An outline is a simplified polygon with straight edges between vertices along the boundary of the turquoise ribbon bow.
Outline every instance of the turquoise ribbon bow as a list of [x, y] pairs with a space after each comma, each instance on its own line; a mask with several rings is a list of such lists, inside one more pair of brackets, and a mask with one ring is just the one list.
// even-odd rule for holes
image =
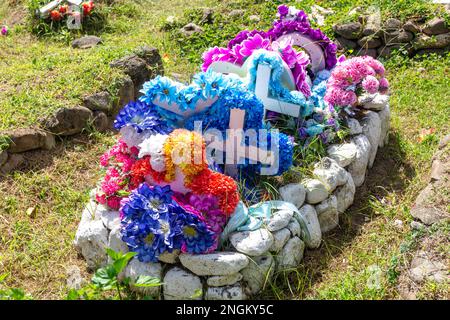
[[293, 216], [299, 223], [301, 227], [301, 237], [307, 241], [311, 238], [307, 228], [307, 223], [295, 205], [289, 202], [274, 200], [276, 201], [269, 201], [258, 203], [247, 208], [244, 203], [240, 201], [234, 213], [231, 217], [224, 229], [221, 236], [221, 244], [223, 244], [228, 238], [231, 233], [237, 231], [252, 231], [261, 228], [263, 224], [267, 224], [274, 213], [275, 214], [284, 211], [289, 211], [293, 212]]

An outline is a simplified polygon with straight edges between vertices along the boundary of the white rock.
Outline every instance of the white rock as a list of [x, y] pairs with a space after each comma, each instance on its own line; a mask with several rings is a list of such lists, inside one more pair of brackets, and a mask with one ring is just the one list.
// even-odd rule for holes
[[347, 121], [347, 125], [349, 129], [349, 134], [352, 135], [357, 135], [362, 133], [362, 128], [360, 124], [357, 119], [352, 118], [348, 118]]
[[338, 226], [339, 222], [339, 216], [337, 206], [337, 198], [333, 195], [327, 199], [315, 206], [322, 234], [331, 230]]
[[279, 190], [282, 200], [293, 203], [297, 208], [300, 208], [303, 204], [305, 200], [306, 196], [306, 191], [303, 185], [299, 183], [291, 183], [280, 188]]
[[350, 173], [347, 173], [348, 177], [347, 183], [343, 186], [338, 188], [337, 189], [334, 193], [335, 198], [336, 196], [337, 202], [337, 207], [338, 213], [342, 214], [343, 213], [353, 204], [356, 188], [352, 177]]
[[272, 233], [273, 234], [274, 240], [273, 244], [269, 250], [271, 252], [275, 252], [275, 253], [279, 252], [290, 238], [291, 237], [291, 233], [288, 228], [284, 228], [280, 230]]
[[131, 290], [141, 293], [145, 295], [155, 297], [159, 296], [161, 286], [151, 287], [138, 287], [134, 286], [134, 284], [140, 276], [148, 276], [160, 279], [161, 282], [162, 276], [162, 267], [160, 263], [148, 263], [140, 262], [135, 256], [129, 263], [125, 269], [124, 276], [130, 279]]
[[304, 205], [299, 211], [299, 218], [296, 213], [294, 215], [297, 219], [301, 226], [300, 219], [301, 216], [306, 223], [307, 230], [302, 230], [302, 233], [306, 233], [309, 235], [302, 237], [305, 242], [307, 247], [312, 249], [320, 247], [322, 233], [321, 232], [320, 225], [318, 219], [317, 214], [314, 207], [310, 205]]
[[[117, 252], [128, 253], [129, 249], [127, 245], [122, 239], [121, 229], [119, 225], [113, 229], [111, 231], [109, 235], [108, 242], [108, 247], [112, 249]], [[111, 262], [111, 260], [109, 256], [107, 261]]]
[[74, 245], [81, 253], [85, 259], [89, 268], [94, 269], [104, 266], [107, 261], [106, 249], [108, 245], [108, 232], [101, 220], [95, 220], [82, 223], [81, 222], [75, 236]]
[[75, 265], [70, 265], [66, 270], [66, 275], [67, 277], [66, 284], [69, 289], [79, 290], [80, 289], [84, 286], [86, 282], [84, 278], [81, 276], [81, 272], [79, 267]]
[[303, 183], [306, 189], [306, 202], [310, 204], [314, 204], [319, 203], [324, 200], [329, 196], [329, 193], [325, 185], [320, 181], [316, 179], [308, 179], [303, 182]]
[[163, 253], [158, 256], [159, 261], [170, 264], [174, 264], [177, 263], [179, 254], [180, 254], [180, 250], [173, 250], [173, 252], [171, 253], [167, 252], [167, 251]]
[[243, 276], [239, 273], [235, 273], [235, 274], [220, 276], [213, 276], [208, 278], [207, 281], [207, 285], [209, 286], [216, 287], [232, 285], [242, 280]]
[[297, 219], [293, 218], [290, 222], [287, 227], [290, 231], [292, 236], [296, 236], [300, 237], [301, 235], [301, 227]]
[[381, 132], [380, 136], [379, 147], [384, 147], [385, 144], [388, 144], [389, 140], [389, 135], [390, 119], [391, 117], [389, 104], [385, 106], [387, 107], [378, 113], [381, 123]]
[[269, 220], [266, 227], [269, 231], [274, 232], [282, 229], [286, 227], [289, 223], [289, 222], [293, 215], [293, 212], [288, 210], [280, 210], [273, 214]]
[[305, 247], [305, 243], [298, 237], [294, 237], [289, 240], [278, 255], [276, 256], [277, 264], [277, 269], [280, 271], [298, 267], [298, 266], [303, 258], [303, 255]]
[[253, 231], [248, 231], [236, 232], [230, 235], [230, 241], [236, 250], [250, 256], [259, 256], [267, 252], [272, 245], [274, 241], [273, 236], [268, 230], [263, 228]]
[[348, 166], [348, 170], [352, 176], [355, 186], [358, 187], [362, 185], [365, 179], [365, 177], [367, 166], [369, 160], [370, 152], [371, 147], [368, 138], [364, 135], [360, 135], [353, 137], [351, 141], [356, 145], [357, 151], [356, 157], [354, 161]]
[[339, 166], [344, 167], [348, 166], [356, 157], [356, 151], [357, 153], [356, 147], [354, 144], [350, 143], [345, 143], [343, 144], [336, 144], [331, 146], [327, 149], [328, 157], [336, 161]]
[[164, 284], [163, 286], [164, 290], [164, 300], [201, 300], [203, 295], [203, 286], [201, 281], [199, 277], [189, 272], [177, 267], [174, 267], [167, 272], [163, 280]]
[[217, 252], [215, 253], [198, 255], [180, 254], [179, 258], [182, 265], [194, 273], [201, 276], [212, 275], [228, 275], [237, 273], [248, 265], [249, 261], [248, 257], [240, 253], [234, 252]]
[[100, 218], [100, 211], [98, 210], [97, 209], [99, 205], [96, 201], [92, 200], [86, 204], [86, 205], [82, 213], [81, 219], [79, 225], [78, 229], [79, 228], [81, 227], [83, 223], [92, 221], [101, 219]]
[[344, 185], [347, 181], [347, 172], [342, 167], [338, 165], [336, 161], [328, 157], [324, 157], [319, 162], [315, 164], [315, 168], [312, 173], [321, 181], [324, 183], [327, 188], [328, 192], [332, 192], [339, 186]]
[[222, 287], [209, 287], [207, 290], [205, 298], [207, 300], [245, 300], [246, 296], [242, 287], [240, 284], [235, 284], [237, 285]]
[[94, 188], [90, 190], [89, 195], [90, 200], [91, 200], [95, 201], [97, 192], [97, 188]]
[[243, 274], [243, 279], [247, 285], [248, 290], [250, 295], [258, 293], [266, 284], [271, 279], [273, 274], [275, 270], [275, 265], [273, 257], [270, 253], [257, 257], [252, 257], [248, 266], [241, 271], [242, 276]]
[[421, 283], [425, 280], [429, 280], [441, 283], [449, 281], [449, 274], [448, 267], [440, 261], [433, 261], [429, 258], [423, 252], [419, 252], [413, 259], [411, 262], [410, 276], [413, 281]]
[[121, 223], [120, 215], [119, 211], [110, 210], [106, 207], [100, 204], [97, 208], [98, 212], [99, 210], [100, 217], [105, 226], [108, 230], [111, 230], [117, 227], [120, 227]]
[[368, 139], [371, 145], [368, 165], [370, 169], [373, 165], [376, 156], [381, 135], [381, 123], [380, 118], [376, 112], [371, 111], [367, 111], [361, 122], [363, 125], [363, 133]]
[[389, 96], [378, 93], [376, 93], [372, 95], [368, 94], [365, 94], [361, 95], [358, 99], [361, 103], [362, 107], [365, 109], [379, 111], [383, 110], [389, 103]]

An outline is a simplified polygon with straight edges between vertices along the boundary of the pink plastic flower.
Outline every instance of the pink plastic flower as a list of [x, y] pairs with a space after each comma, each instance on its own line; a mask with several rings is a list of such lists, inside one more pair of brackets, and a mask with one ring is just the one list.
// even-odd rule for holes
[[379, 82], [374, 76], [368, 75], [362, 82], [362, 86], [364, 90], [371, 94], [375, 94], [379, 90], [379, 86], [380, 86]]
[[254, 51], [260, 49], [265, 49], [269, 50], [270, 46], [270, 41], [271, 40], [263, 38], [261, 35], [257, 34], [252, 37], [247, 39], [242, 42], [242, 47], [239, 51], [240, 54], [245, 57], [249, 57], [253, 52]]
[[6, 36], [8, 33], [8, 28], [7, 26], [3, 26], [1, 29], [0, 33], [2, 34], [0, 35]]
[[385, 78], [381, 78], [379, 81], [380, 90], [381, 89], [388, 89], [389, 87], [389, 83], [387, 79]]

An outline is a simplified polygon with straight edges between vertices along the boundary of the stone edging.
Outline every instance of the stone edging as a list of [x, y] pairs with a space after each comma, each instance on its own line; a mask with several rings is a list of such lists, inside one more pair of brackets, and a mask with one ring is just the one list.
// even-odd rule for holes
[[137, 49], [135, 53], [112, 62], [110, 67], [122, 69], [126, 77], [121, 79], [118, 91], [118, 97], [114, 98], [108, 91], [99, 92], [83, 98], [83, 105], [69, 108], [61, 108], [57, 110], [50, 116], [41, 120], [39, 126], [35, 127], [15, 129], [0, 131], [0, 137], [7, 137], [10, 143], [6, 150], [0, 150], [0, 174], [7, 174], [16, 169], [23, 163], [25, 159], [22, 153], [28, 151], [40, 149], [45, 150], [52, 150], [56, 145], [55, 136], [71, 136], [79, 133], [88, 126], [92, 126], [100, 132], [104, 132], [110, 128], [113, 120], [120, 108], [138, 97], [140, 88], [144, 82], [164, 73], [162, 59], [157, 49], [145, 46]]
[[[299, 208], [301, 218], [293, 212], [274, 215], [265, 227], [255, 231], [236, 232], [230, 235], [230, 244], [224, 251], [200, 255], [181, 254], [177, 252], [163, 254], [159, 257], [160, 263], [141, 263], [134, 257], [125, 269], [123, 276], [128, 277], [133, 281], [141, 274], [160, 278], [164, 284], [162, 288], [144, 288], [132, 287], [133, 290], [164, 299], [216, 299], [235, 300], [246, 299], [260, 292], [275, 273], [298, 267], [303, 257], [305, 248], [314, 249], [320, 246], [323, 233], [338, 227], [339, 217], [353, 202], [356, 188], [362, 185], [365, 179], [367, 169], [372, 167], [378, 148], [387, 144], [390, 119], [389, 97], [377, 94], [365, 98], [364, 110], [360, 114], [359, 119], [350, 118], [347, 125], [350, 129], [350, 142], [328, 146], [328, 156], [316, 163], [313, 172], [314, 178], [283, 186], [279, 190], [282, 199], [293, 203]], [[91, 200], [83, 211], [74, 242], [77, 249], [85, 258], [90, 269], [94, 269], [107, 263], [108, 259], [104, 248], [109, 247], [117, 251], [128, 252], [127, 246], [121, 239], [119, 213], [95, 203], [95, 188], [91, 194]], [[306, 222], [306, 230], [301, 230], [300, 219]]]

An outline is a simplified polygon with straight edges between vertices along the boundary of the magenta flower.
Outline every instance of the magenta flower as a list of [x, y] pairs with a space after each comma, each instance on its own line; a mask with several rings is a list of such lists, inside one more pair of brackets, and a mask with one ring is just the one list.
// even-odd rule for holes
[[388, 89], [389, 87], [389, 83], [387, 79], [385, 78], [381, 78], [379, 81], [379, 85], [381, 89]]
[[8, 33], [8, 28], [7, 26], [3, 26], [0, 32], [2, 34], [0, 35], [6, 36]]
[[259, 49], [265, 49], [270, 50], [270, 41], [271, 40], [263, 38], [261, 35], [257, 34], [256, 35], [243, 41], [242, 43], [242, 47], [239, 51], [240, 54], [244, 57], [248, 57], [255, 51]]
[[227, 48], [215, 47], [203, 53], [203, 58], [204, 62], [202, 66], [202, 71], [207, 71], [208, 67], [214, 62], [219, 61], [236, 62], [236, 58], [233, 54], [231, 50]]
[[284, 5], [280, 5], [278, 8], [278, 12], [277, 16], [279, 16], [281, 18], [285, 17], [287, 14], [288, 16], [289, 10], [288, 6]]

